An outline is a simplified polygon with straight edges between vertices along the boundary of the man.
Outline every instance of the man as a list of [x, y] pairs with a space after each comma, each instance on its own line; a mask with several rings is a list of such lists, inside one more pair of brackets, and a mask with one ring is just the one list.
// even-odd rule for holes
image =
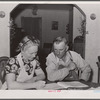
[[[81, 80], [79, 79], [86, 81], [88, 81], [91, 74], [91, 68], [89, 64], [87, 64], [85, 60], [77, 53], [73, 51], [70, 51], [68, 50], [69, 46], [68, 48], [68, 43], [66, 39], [63, 37], [58, 37], [54, 40], [53, 45], [53, 52], [49, 54], [46, 60], [47, 69], [46, 67], [47, 75], [47, 77], [49, 81], [60, 81], [69, 79], [74, 78], [74, 80], [79, 80], [77, 79]], [[79, 76], [77, 72], [78, 72], [79, 69], [81, 73], [81, 75]]]

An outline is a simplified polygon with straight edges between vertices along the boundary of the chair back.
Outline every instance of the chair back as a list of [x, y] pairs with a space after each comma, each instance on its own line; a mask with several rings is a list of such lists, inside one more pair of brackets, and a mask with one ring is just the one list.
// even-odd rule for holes
[[3, 84], [5, 80], [5, 67], [9, 58], [10, 57], [5, 56], [1, 56], [3, 57], [0, 57], [0, 79]]
[[98, 61], [96, 62], [98, 69], [98, 78], [97, 82], [100, 83], [100, 56], [96, 57], [98, 58]]
[[52, 43], [44, 43], [43, 47], [46, 58], [50, 52], [51, 54], [52, 47]]

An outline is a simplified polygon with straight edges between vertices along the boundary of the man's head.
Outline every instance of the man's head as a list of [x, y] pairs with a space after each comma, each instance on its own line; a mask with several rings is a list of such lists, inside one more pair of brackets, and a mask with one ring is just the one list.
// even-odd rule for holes
[[26, 59], [28, 60], [32, 60], [36, 57], [38, 50], [39, 44], [40, 46], [40, 41], [33, 36], [25, 36], [22, 40], [19, 45], [20, 45], [21, 52]]
[[65, 54], [69, 47], [68, 46], [68, 40], [67, 42], [66, 38], [62, 37], [58, 37], [53, 41], [53, 45], [54, 53], [57, 57], [61, 59], [62, 58], [63, 58]]

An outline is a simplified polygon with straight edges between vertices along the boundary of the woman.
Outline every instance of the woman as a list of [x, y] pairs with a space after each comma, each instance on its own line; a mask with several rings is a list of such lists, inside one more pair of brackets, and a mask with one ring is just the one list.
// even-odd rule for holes
[[6, 78], [7, 88], [10, 89], [24, 89], [37, 88], [41, 88], [45, 86], [45, 82], [44, 81], [40, 81], [40, 80], [44, 80], [45, 79], [45, 75], [41, 68], [40, 67], [38, 60], [37, 54], [38, 50], [38, 49], [40, 42], [39, 40], [32, 36], [27, 36], [23, 38], [19, 45], [20, 51], [20, 53], [16, 56], [12, 58], [10, 58], [5, 70], [6, 70]]

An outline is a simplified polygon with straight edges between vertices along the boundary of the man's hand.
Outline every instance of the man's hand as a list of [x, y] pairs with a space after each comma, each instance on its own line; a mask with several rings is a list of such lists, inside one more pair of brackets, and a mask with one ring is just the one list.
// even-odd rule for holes
[[65, 66], [66, 65], [64, 61], [60, 59], [60, 61], [58, 63], [59, 67], [61, 65]]
[[68, 69], [71, 70], [73, 70], [77, 68], [75, 63], [74, 62], [70, 62], [69, 66], [68, 64]]
[[67, 68], [68, 68], [69, 71], [72, 70], [76, 69], [76, 64], [70, 60], [66, 63], [61, 60], [60, 62], [59, 60], [58, 69]]
[[60, 65], [59, 64], [58, 69], [62, 69], [66, 67], [62, 65]]

